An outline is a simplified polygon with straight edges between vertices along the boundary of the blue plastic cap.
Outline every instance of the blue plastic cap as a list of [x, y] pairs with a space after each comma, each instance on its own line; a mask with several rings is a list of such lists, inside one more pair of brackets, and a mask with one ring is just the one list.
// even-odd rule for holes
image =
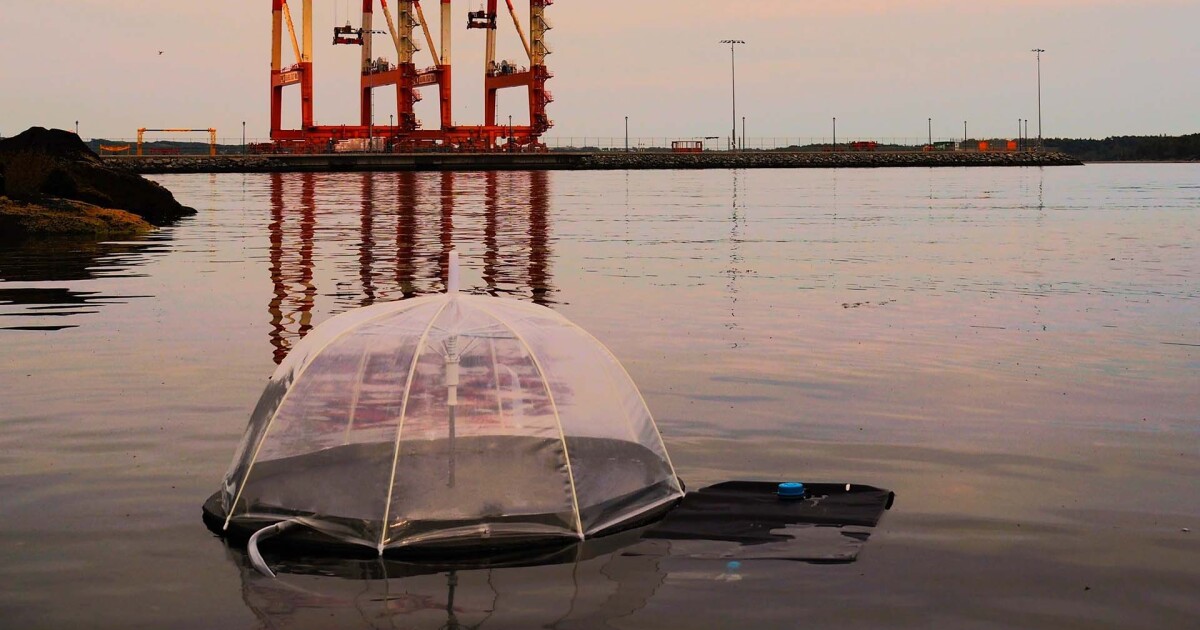
[[779, 483], [777, 493], [780, 498], [800, 498], [804, 497], [806, 491], [803, 483], [794, 482]]

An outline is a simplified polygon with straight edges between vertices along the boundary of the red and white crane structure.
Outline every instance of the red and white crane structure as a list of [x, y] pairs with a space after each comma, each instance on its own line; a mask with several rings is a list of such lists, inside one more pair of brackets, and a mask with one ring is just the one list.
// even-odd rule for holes
[[[485, 30], [484, 97], [483, 123], [478, 125], [456, 125], [452, 117], [452, 0], [440, 0], [440, 46], [436, 45], [419, 0], [393, 0], [395, 15], [387, 0], [362, 0], [361, 28], [354, 29], [349, 23], [334, 28], [333, 44], [361, 46], [360, 119], [357, 125], [316, 125], [313, 115], [313, 0], [302, 0], [301, 36], [298, 40], [288, 0], [272, 0], [271, 137], [276, 150], [292, 152], [322, 152], [342, 140], [368, 140], [397, 151], [430, 149], [531, 151], [545, 148], [538, 140], [553, 124], [544, 111], [553, 98], [544, 85], [553, 76], [544, 63], [549, 52], [545, 39], [550, 26], [544, 13], [554, 0], [529, 0], [528, 37], [512, 1], [503, 0], [529, 62], [527, 67], [496, 58], [499, 0], [484, 0], [485, 7], [468, 13], [467, 28]], [[508, 88], [528, 89], [529, 125], [497, 124], [497, 92]], [[394, 125], [372, 124], [372, 90], [395, 85], [397, 119]], [[437, 128], [427, 128], [417, 117], [413, 107], [421, 98], [419, 89], [437, 85], [440, 119]], [[282, 117], [284, 87], [300, 85], [300, 128], [284, 129]], [[394, 64], [374, 55], [373, 36], [388, 34], [397, 56]], [[419, 26], [433, 64], [418, 70], [415, 57], [421, 49], [414, 37]], [[286, 25], [297, 62], [283, 66], [283, 34]], [[375, 30], [374, 15], [377, 5], [384, 15], [387, 31]]]

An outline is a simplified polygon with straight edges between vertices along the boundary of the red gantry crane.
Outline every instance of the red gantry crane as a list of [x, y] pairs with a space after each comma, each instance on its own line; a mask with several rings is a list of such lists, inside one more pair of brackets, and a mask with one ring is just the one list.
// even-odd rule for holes
[[[451, 0], [440, 0], [440, 47], [436, 45], [419, 0], [393, 0], [395, 20], [388, 0], [363, 0], [361, 25], [357, 29], [348, 23], [334, 28], [333, 44], [361, 46], [360, 119], [358, 125], [316, 125], [313, 116], [313, 23], [312, 0], [302, 0], [302, 40], [298, 40], [288, 0], [272, 0], [271, 138], [276, 151], [313, 153], [337, 150], [391, 150], [537, 151], [545, 148], [538, 140], [553, 124], [544, 111], [553, 98], [544, 85], [552, 76], [544, 63], [549, 51], [544, 38], [551, 27], [544, 14], [554, 0], [529, 0], [528, 38], [511, 0], [504, 0], [530, 65], [496, 59], [499, 0], [485, 0], [483, 9], [469, 12], [467, 28], [486, 31], [484, 75], [484, 116], [482, 125], [455, 125], [452, 116], [452, 28]], [[505, 88], [527, 88], [529, 109], [529, 125], [496, 124], [497, 91]], [[374, 125], [372, 121], [372, 89], [395, 85], [397, 119], [395, 125]], [[425, 128], [414, 113], [414, 104], [422, 99], [418, 89], [437, 85], [441, 123], [435, 129]], [[284, 87], [300, 85], [300, 129], [283, 129], [282, 112]], [[397, 56], [394, 64], [374, 54], [373, 35], [389, 35]], [[417, 70], [414, 55], [421, 50], [413, 36], [420, 27], [434, 65]], [[283, 32], [286, 24], [297, 63], [283, 67]], [[388, 25], [386, 31], [374, 30], [374, 11], [378, 4]]]

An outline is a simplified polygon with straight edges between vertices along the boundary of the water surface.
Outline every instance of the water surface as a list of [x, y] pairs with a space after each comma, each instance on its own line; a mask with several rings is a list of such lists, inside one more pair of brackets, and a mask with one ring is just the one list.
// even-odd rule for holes
[[[1096, 165], [1073, 168], [214, 175], [155, 177], [201, 214], [142, 241], [0, 249], [0, 617], [11, 627], [439, 627], [451, 621], [474, 627], [797, 627], [1193, 627], [1199, 615], [1200, 542], [1200, 173], [1194, 165]], [[310, 328], [348, 308], [443, 290], [445, 255], [457, 248], [469, 290], [537, 302], [561, 311], [609, 345], [641, 387], [681, 475], [692, 487], [732, 478], [849, 481], [894, 489], [899, 498], [855, 564], [840, 566], [748, 561], [732, 574], [723, 563], [656, 555], [608, 554], [574, 564], [370, 580], [290, 575], [272, 583], [256, 574], [200, 524], [200, 503], [217, 488], [260, 390], [275, 365]]]

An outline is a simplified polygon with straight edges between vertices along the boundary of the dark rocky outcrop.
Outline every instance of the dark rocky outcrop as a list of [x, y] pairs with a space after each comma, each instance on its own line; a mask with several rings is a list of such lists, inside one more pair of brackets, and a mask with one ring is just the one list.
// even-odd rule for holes
[[0, 176], [3, 186], [0, 192], [14, 200], [29, 203], [39, 203], [48, 199], [73, 200], [101, 208], [125, 210], [142, 218], [151, 224], [160, 226], [193, 214], [195, 210], [179, 204], [167, 189], [126, 170], [110, 168], [73, 133], [61, 130], [33, 127], [16, 136], [0, 141]]

